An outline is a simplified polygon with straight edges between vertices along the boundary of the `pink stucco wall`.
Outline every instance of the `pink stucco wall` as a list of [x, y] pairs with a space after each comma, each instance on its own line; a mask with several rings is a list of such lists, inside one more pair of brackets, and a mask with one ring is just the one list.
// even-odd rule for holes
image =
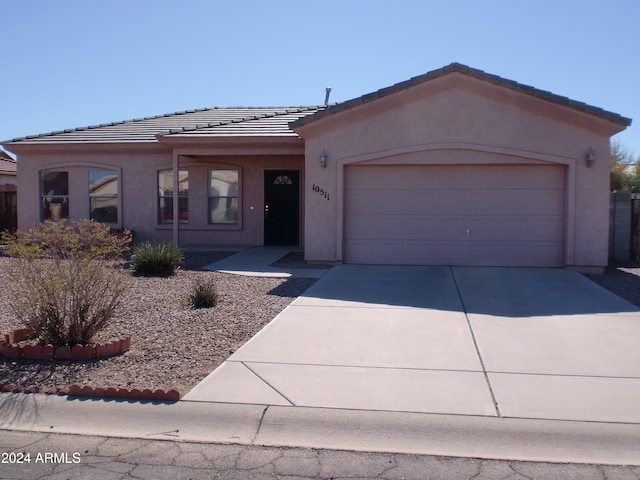
[[[294, 149], [266, 147], [263, 154], [247, 153], [237, 148], [230, 149], [201, 147], [196, 150], [175, 150], [166, 146], [150, 145], [119, 145], [83, 146], [74, 145], [70, 147], [57, 147], [21, 146], [16, 148], [19, 152], [19, 229], [26, 229], [40, 222], [40, 172], [45, 169], [64, 170], [69, 172], [70, 208], [70, 219], [89, 218], [88, 171], [94, 169], [106, 169], [119, 171], [120, 193], [119, 223], [116, 227], [134, 229], [137, 241], [153, 240], [170, 242], [174, 238], [172, 225], [159, 225], [157, 209], [157, 170], [172, 169], [174, 156], [178, 157], [180, 170], [189, 170], [189, 223], [180, 225], [179, 243], [184, 246], [239, 245], [263, 245], [264, 193], [263, 178], [265, 170], [288, 169], [300, 171], [301, 191], [304, 191], [304, 161], [300, 145]], [[216, 168], [237, 168], [241, 171], [240, 214], [241, 221], [238, 226], [208, 225], [207, 220], [207, 171]], [[300, 216], [302, 220], [305, 199], [300, 199]], [[301, 220], [300, 239], [304, 238]]]
[[[388, 96], [318, 120], [295, 129], [305, 139], [306, 177], [305, 253], [308, 260], [342, 261], [343, 257], [344, 170], [346, 165], [357, 163], [393, 164], [536, 163], [556, 163], [565, 165], [567, 169], [564, 264], [585, 269], [607, 265], [609, 137], [623, 127], [600, 118], [459, 74], [454, 73], [400, 91]], [[585, 155], [590, 146], [596, 150], [597, 160], [591, 169], [586, 166]], [[326, 169], [320, 168], [319, 157], [324, 149], [329, 159]], [[313, 190], [313, 185], [318, 185], [328, 194], [324, 197]]]

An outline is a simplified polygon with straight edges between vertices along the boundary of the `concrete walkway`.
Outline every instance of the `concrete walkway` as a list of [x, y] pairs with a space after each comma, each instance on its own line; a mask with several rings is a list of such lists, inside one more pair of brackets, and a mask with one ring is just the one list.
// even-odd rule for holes
[[270, 266], [275, 262], [291, 252], [291, 248], [287, 247], [256, 247], [244, 249], [233, 255], [224, 259], [204, 267], [203, 270], [216, 271], [232, 274], [259, 277], [287, 278], [291, 277], [314, 278], [319, 278], [327, 272], [327, 269], [299, 268], [283, 268]]
[[573, 271], [556, 269], [441, 267], [336, 266], [230, 358], [184, 397], [184, 401], [214, 402], [343, 409], [640, 424], [640, 313], [637, 308]]

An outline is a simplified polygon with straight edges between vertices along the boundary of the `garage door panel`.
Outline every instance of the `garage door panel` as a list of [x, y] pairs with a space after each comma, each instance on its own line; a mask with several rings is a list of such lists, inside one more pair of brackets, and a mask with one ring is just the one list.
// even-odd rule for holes
[[494, 243], [477, 244], [452, 242], [445, 243], [439, 242], [422, 242], [416, 243], [395, 241], [379, 242], [366, 242], [357, 242], [352, 245], [353, 251], [348, 253], [352, 263], [410, 265], [418, 264], [445, 265], [495, 266], [497, 261], [506, 266], [526, 266], [555, 267], [562, 259], [557, 253], [557, 245], [533, 245], [529, 244], [502, 246], [499, 250], [499, 257], [495, 259], [494, 254], [498, 245]]
[[463, 263], [467, 264], [471, 259], [469, 252], [469, 246], [468, 242], [451, 241], [451, 242], [444, 243], [440, 242], [437, 247], [438, 256], [434, 259], [436, 264], [455, 265]]
[[495, 218], [495, 222], [491, 222], [492, 230], [483, 225], [478, 225], [475, 229], [471, 230], [471, 236], [475, 239], [485, 240], [491, 238], [500, 238], [503, 242], [528, 240], [537, 241], [547, 241], [550, 239], [555, 239], [558, 244], [563, 236], [563, 225], [562, 218], [541, 218], [533, 217], [529, 218], [521, 216], [506, 216], [499, 218]]
[[[437, 225], [438, 217], [434, 215], [415, 215], [417, 216], [412, 216], [407, 219], [406, 230], [408, 234], [406, 238], [413, 241], [418, 240], [437, 240], [441, 237]], [[391, 232], [395, 236], [397, 237], [397, 232]]]
[[560, 243], [564, 233], [564, 220], [560, 217], [552, 218], [535, 217], [531, 219], [531, 224], [529, 238], [535, 241], [549, 241], [549, 239], [555, 239], [555, 243]]
[[[371, 241], [393, 239], [398, 238], [397, 232], [402, 231], [404, 240], [418, 240], [423, 239], [436, 240], [442, 237], [437, 227], [438, 217], [426, 215], [420, 216], [410, 216], [406, 217], [394, 215], [359, 215], [351, 217], [345, 228], [346, 236], [353, 240], [366, 240]], [[381, 222], [385, 228], [380, 228]]]
[[458, 206], [455, 213], [464, 215], [475, 214], [485, 214], [493, 212], [500, 207], [503, 196], [500, 192], [494, 191], [486, 191], [474, 189], [466, 192], [464, 192], [464, 204]]
[[[364, 215], [352, 217], [345, 230], [346, 235], [353, 240], [366, 240], [370, 241], [383, 240], [388, 240], [397, 238], [397, 232], [401, 231], [405, 232], [404, 238], [411, 235], [411, 221], [407, 218], [394, 215]], [[381, 221], [385, 226], [385, 228], [379, 228]], [[414, 232], [418, 235], [422, 232]]]
[[506, 242], [516, 242], [520, 240], [524, 237], [530, 237], [533, 231], [531, 219], [520, 216], [507, 216], [500, 218], [497, 228], [497, 232], [492, 233], [492, 238], [496, 238], [496, 236]]
[[362, 168], [358, 170], [356, 175], [353, 169], [347, 169], [345, 173], [345, 184], [348, 184], [351, 190], [363, 189], [382, 188], [382, 179], [376, 169], [366, 169]]
[[532, 264], [547, 267], [556, 267], [562, 264], [562, 251], [557, 244], [553, 243], [547, 244], [538, 244], [532, 245], [530, 249], [532, 261]]
[[[392, 232], [403, 231], [406, 227], [406, 219], [395, 216], [381, 215], [377, 216], [369, 215], [356, 216], [351, 218], [345, 229], [345, 235], [353, 241], [372, 239], [373, 240], [380, 240], [397, 238], [397, 235]], [[380, 222], [384, 222], [387, 228], [378, 229]], [[373, 239], [371, 232], [375, 232]]]
[[[441, 185], [447, 183], [458, 188], [473, 189], [479, 186], [485, 189], [501, 190], [507, 188], [519, 190], [533, 188], [564, 189], [564, 176], [554, 174], [553, 170], [562, 170], [563, 166], [555, 165], [505, 165], [471, 165], [465, 166], [443, 165], [434, 167], [442, 172], [440, 175]], [[528, 171], [526, 175], [521, 175], [524, 170]]]
[[563, 261], [564, 213], [564, 166], [550, 165], [503, 165], [351, 166], [346, 168], [345, 183], [344, 247], [346, 262], [355, 263], [434, 264], [540, 266], [561, 266]]
[[468, 219], [466, 223], [468, 232], [467, 241], [474, 242], [481, 241], [494, 240], [502, 228], [502, 223], [508, 219], [506, 219], [493, 216], [475, 216], [472, 218]]
[[[520, 216], [504, 217], [488, 217], [479, 216], [471, 219], [459, 218], [441, 218], [436, 215], [413, 215], [409, 216], [393, 215], [357, 215], [349, 217], [345, 230], [348, 237], [354, 239], [382, 239], [397, 238], [399, 232], [405, 232], [404, 239], [425, 239], [460, 241], [467, 239], [484, 241], [495, 238], [497, 233], [503, 241], [514, 241], [527, 237], [533, 240], [544, 240], [552, 237], [561, 238], [562, 234], [563, 224], [561, 219], [535, 218], [524, 218]], [[385, 228], [380, 228], [381, 223]]]
[[564, 211], [564, 191], [561, 189], [524, 189], [520, 191], [510, 191], [503, 193], [501, 201], [504, 207], [499, 211], [522, 215], [557, 215]]
[[437, 226], [438, 234], [440, 239], [449, 239], [453, 241], [458, 240], [464, 240], [466, 235], [466, 231], [468, 227], [467, 222], [462, 216], [452, 216], [450, 217], [441, 217], [437, 219]]
[[400, 169], [391, 167], [377, 167], [373, 168], [359, 168], [357, 174], [349, 175], [350, 169], [347, 169], [347, 174], [345, 180], [351, 188], [356, 189], [362, 188], [367, 189], [375, 188], [376, 189], [383, 189], [388, 188], [388, 185], [407, 185], [410, 179], [409, 178], [410, 173], [404, 169]]
[[406, 192], [394, 191], [361, 192], [357, 191], [349, 193], [347, 200], [354, 212], [370, 212], [381, 215], [391, 215], [401, 213], [397, 205], [407, 204], [407, 197]]
[[412, 190], [407, 192], [407, 203], [406, 208], [398, 207], [396, 214], [401, 214], [405, 213], [411, 215], [434, 214], [439, 214], [441, 210], [441, 199], [438, 191], [420, 191]]
[[[520, 189], [532, 188], [555, 189], [563, 190], [565, 186], [564, 171], [564, 167], [560, 165], [548, 164], [550, 165], [512, 166], [506, 165], [504, 171], [500, 173], [506, 175], [504, 179], [507, 179], [511, 188]], [[507, 185], [503, 183], [499, 188], [503, 188]], [[519, 170], [526, 171], [525, 175]]]
[[350, 245], [347, 253], [352, 259], [352, 263], [369, 264], [409, 264], [406, 262], [398, 263], [397, 257], [406, 258], [405, 241], [368, 241], [364, 240], [362, 241], [355, 241]]
[[509, 214], [513, 215], [548, 214], [556, 214], [563, 210], [564, 194], [562, 190], [550, 189], [544, 189], [498, 190], [488, 191], [480, 189], [474, 189], [458, 194], [457, 206], [453, 200], [449, 202], [450, 206], [456, 208], [449, 213], [470, 214], [489, 214], [498, 215]]
[[[437, 189], [442, 183], [442, 174], [436, 169], [432, 169], [428, 170], [424, 169], [414, 169], [407, 173], [407, 181], [406, 185], [408, 189], [413, 189], [417, 190], [426, 189]], [[393, 169], [394, 167], [389, 167]]]
[[564, 194], [562, 190], [546, 189], [502, 190], [487, 191], [479, 189], [473, 189], [466, 191], [440, 191], [432, 192], [430, 199], [437, 203], [440, 212], [463, 215], [476, 214], [490, 214], [495, 215], [510, 214], [514, 215], [545, 214], [556, 214], [562, 211], [564, 202]]

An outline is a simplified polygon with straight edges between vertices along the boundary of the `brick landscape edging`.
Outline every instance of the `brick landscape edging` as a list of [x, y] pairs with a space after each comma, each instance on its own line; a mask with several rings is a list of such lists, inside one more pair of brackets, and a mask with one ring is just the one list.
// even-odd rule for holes
[[0, 354], [6, 358], [12, 360], [92, 360], [106, 358], [124, 353], [130, 349], [131, 341], [131, 336], [127, 335], [103, 344], [93, 344], [55, 347], [51, 345], [32, 345], [18, 346], [19, 342], [36, 338], [35, 332], [27, 328], [20, 328], [6, 334], [0, 342]]
[[67, 388], [65, 387], [51, 389], [41, 392], [35, 387], [22, 387], [9, 384], [0, 384], [0, 392], [33, 394], [36, 393], [43, 393], [49, 395], [56, 395], [74, 397], [96, 398], [120, 400], [130, 400], [168, 402], [176, 402], [180, 400], [180, 393], [174, 389], [167, 390], [157, 389], [156, 390], [146, 389], [111, 387], [106, 388], [102, 387], [83, 386], [74, 384]]
[[[92, 360], [106, 358], [123, 353], [130, 349], [131, 341], [131, 335], [126, 335], [119, 339], [102, 344], [81, 345], [57, 347], [50, 345], [27, 345], [23, 347], [16, 344], [25, 340], [36, 338], [35, 332], [27, 328], [13, 330], [4, 336], [0, 343], [0, 355], [12, 360]], [[69, 387], [54, 388], [41, 392], [50, 395], [112, 399], [176, 402], [180, 399], [180, 393], [174, 389], [167, 390], [159, 389], [154, 390], [146, 389], [111, 387], [96, 387], [74, 384]], [[14, 385], [0, 383], [0, 392], [25, 393], [41, 393], [37, 387], [22, 387]]]

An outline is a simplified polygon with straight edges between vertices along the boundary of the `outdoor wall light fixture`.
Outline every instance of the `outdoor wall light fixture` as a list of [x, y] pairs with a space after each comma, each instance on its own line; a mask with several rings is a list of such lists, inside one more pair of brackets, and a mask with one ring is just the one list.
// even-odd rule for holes
[[587, 167], [590, 168], [592, 167], [594, 162], [596, 158], [596, 153], [592, 146], [590, 147], [586, 154], [586, 157]]
[[326, 168], [328, 156], [324, 149], [320, 155], [320, 163], [322, 169]]

